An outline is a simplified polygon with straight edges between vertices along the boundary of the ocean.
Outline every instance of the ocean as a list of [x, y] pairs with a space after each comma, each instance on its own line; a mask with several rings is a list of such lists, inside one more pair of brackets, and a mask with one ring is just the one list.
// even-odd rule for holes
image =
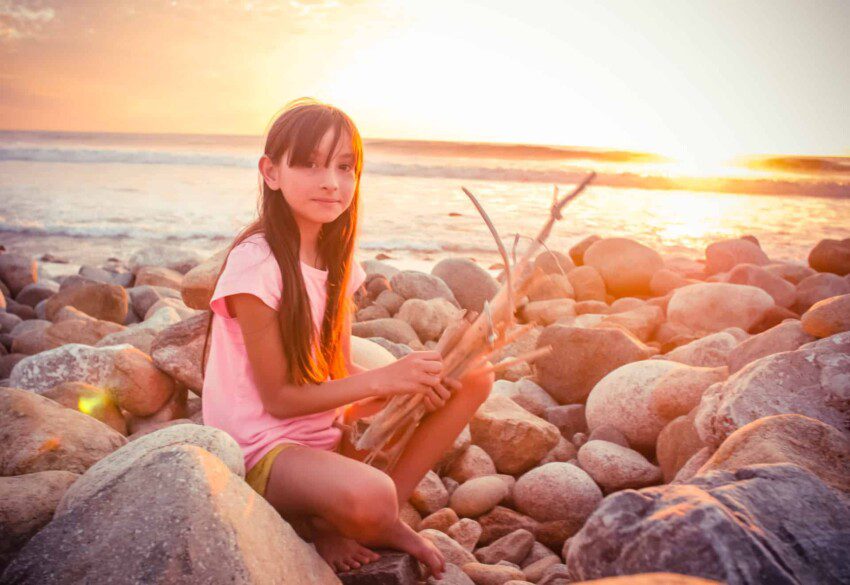
[[[365, 260], [381, 253], [400, 266], [423, 267], [449, 255], [467, 256], [488, 264], [499, 260], [488, 229], [460, 188], [466, 187], [481, 201], [510, 250], [518, 233], [521, 243], [536, 234], [546, 218], [555, 187], [565, 194], [589, 171], [597, 172], [596, 180], [566, 211], [547, 242], [552, 249], [564, 250], [589, 234], [632, 237], [664, 254], [700, 258], [707, 244], [717, 239], [754, 234], [772, 259], [802, 262], [820, 238], [850, 238], [850, 157], [749, 157], [721, 167], [680, 163], [651, 154], [586, 148], [366, 139], [364, 172], [361, 184], [361, 216], [358, 257]], [[35, 255], [48, 253], [74, 264], [98, 264], [113, 256], [125, 260], [137, 249], [157, 243], [180, 245], [211, 255], [223, 247], [255, 216], [258, 190], [256, 163], [262, 147], [261, 136], [165, 135], [1, 131], [0, 138], [0, 243], [10, 250]]]

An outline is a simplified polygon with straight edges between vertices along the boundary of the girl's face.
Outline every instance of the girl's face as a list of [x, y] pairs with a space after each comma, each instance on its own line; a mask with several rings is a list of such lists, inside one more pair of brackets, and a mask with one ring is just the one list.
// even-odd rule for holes
[[288, 153], [284, 153], [279, 161], [271, 161], [266, 155], [260, 159], [260, 170], [267, 184], [273, 189], [279, 189], [290, 206], [300, 227], [319, 227], [323, 224], [331, 222], [341, 215], [351, 204], [356, 186], [355, 161], [351, 146], [351, 137], [346, 134], [341, 135], [337, 143], [335, 152], [329, 153], [333, 140], [333, 129], [328, 129], [309, 159], [307, 166], [291, 166], [287, 164]]

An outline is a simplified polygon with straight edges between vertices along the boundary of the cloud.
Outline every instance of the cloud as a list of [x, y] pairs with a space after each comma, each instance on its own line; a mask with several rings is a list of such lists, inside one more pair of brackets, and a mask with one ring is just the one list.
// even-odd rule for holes
[[55, 18], [55, 12], [53, 8], [43, 6], [41, 2], [15, 2], [11, 0], [0, 0], [0, 41], [8, 42], [37, 36], [44, 26]]

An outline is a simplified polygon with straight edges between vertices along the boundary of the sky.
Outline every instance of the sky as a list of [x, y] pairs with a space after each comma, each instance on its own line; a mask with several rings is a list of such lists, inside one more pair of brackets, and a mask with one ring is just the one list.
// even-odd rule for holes
[[202, 2], [175, 0], [0, 0], [0, 129], [231, 134], [260, 134], [285, 102], [307, 95], [343, 108], [355, 121], [364, 137], [569, 145], [643, 150], [703, 161], [745, 154], [850, 155], [850, 0], [602, 0], [512, 1], [406, 0], [209, 0]]

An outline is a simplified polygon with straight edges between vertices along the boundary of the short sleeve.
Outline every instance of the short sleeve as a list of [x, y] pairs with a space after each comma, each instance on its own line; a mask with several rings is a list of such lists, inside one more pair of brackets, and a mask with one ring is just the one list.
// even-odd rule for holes
[[228, 255], [224, 269], [219, 279], [210, 301], [212, 311], [226, 318], [232, 318], [226, 308], [225, 297], [236, 294], [250, 294], [256, 296], [265, 304], [277, 312], [279, 308], [282, 288], [282, 278], [276, 258], [264, 240], [249, 238], [237, 245]]
[[359, 261], [356, 258], [352, 260], [352, 265], [350, 281], [351, 285], [349, 289], [349, 296], [353, 295], [363, 284], [365, 281], [367, 276], [366, 272], [361, 265]]

